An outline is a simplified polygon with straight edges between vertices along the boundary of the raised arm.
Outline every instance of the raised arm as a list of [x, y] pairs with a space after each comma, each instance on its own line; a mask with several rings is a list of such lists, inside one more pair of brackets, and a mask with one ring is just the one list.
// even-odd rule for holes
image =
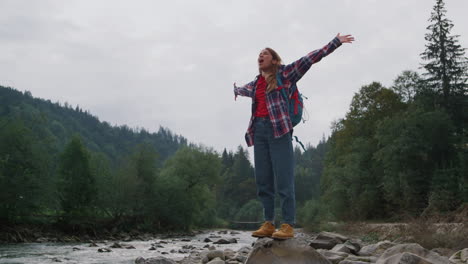
[[234, 93], [236, 99], [238, 95], [249, 97], [253, 97], [253, 92], [255, 84], [257, 80], [257, 77], [255, 80], [243, 86], [239, 87], [234, 83]]
[[318, 62], [324, 57], [328, 55], [344, 43], [351, 43], [355, 39], [349, 35], [342, 36], [341, 37], [339, 33], [335, 38], [322, 48], [313, 51], [296, 61], [288, 65], [284, 65], [283, 73], [284, 77], [292, 82], [296, 82], [300, 80], [304, 74], [308, 71], [313, 64]]

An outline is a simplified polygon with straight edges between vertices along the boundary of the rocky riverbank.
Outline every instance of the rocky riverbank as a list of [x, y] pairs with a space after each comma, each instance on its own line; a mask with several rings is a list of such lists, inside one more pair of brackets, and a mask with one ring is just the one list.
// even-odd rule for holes
[[362, 241], [350, 238], [340, 234], [327, 232], [322, 232], [315, 236], [310, 236], [300, 233], [293, 239], [282, 241], [266, 238], [258, 239], [251, 246], [243, 247], [238, 250], [227, 249], [221, 250], [211, 246], [205, 250], [193, 252], [188, 256], [178, 261], [163, 257], [147, 258], [140, 257], [135, 260], [135, 264], [192, 264], [196, 263], [209, 264], [274, 264], [278, 263], [299, 264], [367, 264], [371, 263], [380, 264], [468, 264], [468, 248], [455, 252], [450, 249], [436, 249], [428, 250], [416, 243], [397, 243], [386, 240], [364, 246]]

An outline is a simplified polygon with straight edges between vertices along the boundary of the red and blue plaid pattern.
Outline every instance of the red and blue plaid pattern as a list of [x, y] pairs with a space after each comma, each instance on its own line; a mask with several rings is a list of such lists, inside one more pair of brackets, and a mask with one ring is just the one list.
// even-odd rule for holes
[[[282, 81], [283, 86], [279, 87], [275, 90], [266, 94], [266, 102], [269, 115], [273, 128], [275, 138], [278, 138], [290, 132], [293, 128], [288, 111], [288, 103], [284, 97], [280, 95], [280, 90], [284, 88], [288, 89], [295, 83], [299, 81], [302, 77], [310, 68], [313, 64], [318, 62], [324, 57], [331, 53], [342, 44], [338, 38], [335, 38], [322, 48], [311, 52], [298, 60], [288, 65], [281, 65], [278, 70], [278, 74]], [[259, 76], [257, 76], [253, 81], [241, 87], [234, 87], [234, 93], [236, 97], [238, 95], [252, 97], [252, 114], [245, 138], [248, 146], [252, 146], [254, 143], [254, 131], [253, 127], [255, 108], [255, 95], [256, 83]]]

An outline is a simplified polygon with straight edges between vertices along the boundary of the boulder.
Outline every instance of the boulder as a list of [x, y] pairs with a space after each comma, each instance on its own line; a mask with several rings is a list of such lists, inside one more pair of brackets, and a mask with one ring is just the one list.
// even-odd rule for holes
[[468, 263], [468, 248], [466, 248], [464, 249], [459, 251], [454, 254], [450, 257], [450, 261], [451, 261], [456, 264], [464, 264]]
[[[424, 264], [426, 263], [431, 264], [445, 264], [450, 263], [449, 259], [438, 254], [434, 252], [428, 250], [420, 246], [419, 244], [412, 243], [410, 244], [400, 244], [392, 247], [386, 250], [379, 258], [376, 263], [379, 264], [409, 264], [413, 263]], [[413, 262], [407, 262], [409, 261], [415, 261]], [[421, 262], [417, 262], [417, 260]]]
[[216, 258], [212, 260], [207, 263], [208, 264], [225, 264], [225, 261], [219, 258]]
[[210, 261], [216, 258], [219, 258], [223, 260], [225, 259], [224, 254], [224, 252], [220, 250], [211, 250], [206, 254], [208, 255], [206, 255], [209, 261]]
[[340, 234], [329, 232], [320, 232], [316, 238], [316, 239], [321, 240], [338, 240], [342, 243], [343, 243], [350, 239], [349, 238]]
[[396, 245], [396, 244], [386, 240], [387, 241], [381, 241], [375, 244], [370, 245], [362, 247], [361, 250], [357, 253], [361, 256], [377, 256], [377, 257], [384, 253], [386, 250]]
[[329, 250], [331, 249], [338, 244], [342, 243], [341, 242], [341, 241], [337, 239], [323, 240], [319, 239], [315, 239], [310, 242], [309, 246], [313, 247], [315, 249], [325, 249]]
[[170, 259], [168, 259], [163, 257], [159, 257], [144, 259], [143, 257], [139, 257], [135, 260], [135, 264], [176, 264], [176, 262]]
[[331, 263], [336, 264], [337, 264], [348, 257], [348, 255], [347, 253], [339, 252], [334, 252], [326, 250], [320, 249], [318, 249], [317, 252], [318, 252], [330, 261]]
[[[394, 255], [393, 255], [383, 260], [379, 259], [377, 263], [380, 264], [433, 264], [436, 262], [432, 262], [426, 259], [412, 253], [406, 252], [402, 253], [401, 253]], [[444, 264], [447, 264], [451, 262], [449, 262], [444, 262]]]
[[268, 238], [259, 239], [254, 245], [253, 249], [249, 255], [245, 263], [248, 264], [264, 264], [262, 263], [273, 264], [285, 263], [292, 264], [330, 264], [332, 263], [314, 249], [308, 245], [307, 241], [296, 238], [280, 241], [282, 240], [275, 240]]
[[339, 244], [337, 245], [331, 249], [332, 252], [336, 252], [351, 253], [351, 250], [344, 244]]

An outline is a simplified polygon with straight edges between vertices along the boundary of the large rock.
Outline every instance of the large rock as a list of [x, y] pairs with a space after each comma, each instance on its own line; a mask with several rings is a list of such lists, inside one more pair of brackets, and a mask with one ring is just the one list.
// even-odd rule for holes
[[386, 250], [396, 245], [396, 244], [386, 240], [387, 241], [381, 241], [377, 243], [362, 247], [360, 251], [357, 253], [361, 256], [379, 256], [383, 254]]
[[[422, 247], [418, 244], [413, 243], [411, 244], [400, 244], [392, 247], [386, 250], [380, 257], [375, 264], [410, 264], [414, 263], [421, 264], [446, 264], [450, 263], [449, 259], [438, 254], [434, 252], [428, 250]], [[418, 258], [414, 257], [417, 256]]]
[[467, 264], [468, 262], [468, 248], [466, 248], [464, 249], [459, 251], [453, 254], [450, 258], [450, 260], [456, 264]]
[[317, 251], [333, 264], [337, 264], [348, 257], [349, 256], [347, 253], [341, 252], [334, 252], [326, 250], [320, 249], [317, 250]]
[[315, 249], [325, 249], [329, 250], [331, 249], [338, 244], [342, 243], [341, 242], [340, 240], [336, 239], [325, 240], [321, 239], [315, 239], [311, 241], [309, 245]]
[[[426, 259], [412, 253], [406, 252], [402, 253], [400, 253], [392, 256], [382, 261], [378, 260], [377, 264], [434, 264], [434, 262], [432, 262]], [[444, 264], [448, 264], [451, 262], [444, 262]]]
[[176, 262], [170, 259], [169, 259], [162, 257], [158, 257], [145, 259], [142, 257], [140, 257], [135, 260], [135, 264], [176, 264]]
[[314, 239], [321, 240], [338, 240], [342, 243], [343, 243], [350, 239], [349, 238], [340, 234], [329, 232], [320, 232], [316, 238]]
[[307, 241], [296, 238], [289, 239], [283, 241], [273, 240], [269, 238], [262, 238], [257, 241], [254, 246], [252, 251], [246, 260], [246, 264], [278, 264], [282, 263], [295, 264], [330, 264], [332, 263], [314, 249], [308, 245]]

